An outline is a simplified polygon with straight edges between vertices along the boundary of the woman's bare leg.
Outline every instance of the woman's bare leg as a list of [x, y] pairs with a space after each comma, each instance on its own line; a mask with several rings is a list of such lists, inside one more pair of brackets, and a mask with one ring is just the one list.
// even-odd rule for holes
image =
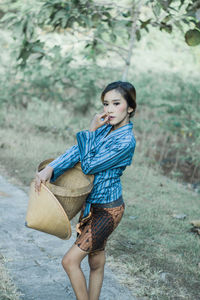
[[89, 289], [89, 300], [98, 300], [100, 295], [102, 285], [103, 281], [104, 274], [105, 256], [105, 251], [100, 251], [95, 254], [90, 254], [89, 253], [88, 258], [90, 269]]
[[62, 260], [62, 264], [69, 277], [70, 280], [75, 293], [77, 300], [89, 300], [89, 296], [88, 296], [86, 280], [80, 266], [81, 262], [86, 255], [88, 255], [88, 253], [82, 250], [76, 245], [74, 244], [64, 256]]

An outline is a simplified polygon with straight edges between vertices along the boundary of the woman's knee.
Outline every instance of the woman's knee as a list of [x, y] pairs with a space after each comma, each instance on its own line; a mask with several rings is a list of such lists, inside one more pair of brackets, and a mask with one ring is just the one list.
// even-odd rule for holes
[[76, 259], [75, 260], [73, 256], [67, 253], [67, 254], [63, 256], [65, 257], [63, 257], [61, 262], [64, 269], [68, 272], [74, 268], [74, 267], [78, 267], [79, 264], [77, 260]]
[[88, 259], [89, 261], [89, 265], [91, 270], [103, 269], [105, 264], [106, 258], [105, 260], [105, 255], [104, 251], [101, 251], [96, 254], [89, 255]]
[[63, 257], [61, 262], [63, 267], [68, 274], [69, 272], [74, 270], [74, 268], [79, 268], [80, 266], [80, 262], [79, 258], [75, 256], [71, 253], [66, 253]]
[[75, 245], [73, 245], [69, 251], [64, 255], [61, 262], [64, 269], [68, 272], [73, 269], [78, 267], [79, 269], [82, 259], [89, 254], [85, 252], [80, 249]]

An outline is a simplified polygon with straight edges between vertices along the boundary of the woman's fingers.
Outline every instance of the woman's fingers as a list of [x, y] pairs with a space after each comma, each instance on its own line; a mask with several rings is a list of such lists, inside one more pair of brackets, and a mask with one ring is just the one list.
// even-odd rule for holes
[[38, 175], [36, 173], [35, 184], [35, 191], [39, 193], [41, 185], [41, 181]]
[[80, 228], [80, 224], [79, 222], [76, 226], [76, 231], [80, 234], [81, 234], [81, 230], [78, 228]]
[[105, 115], [105, 117], [102, 121], [100, 118], [100, 122], [102, 125], [108, 122], [109, 118], [108, 114], [106, 117]]
[[108, 113], [104, 112], [99, 114], [100, 118], [102, 118], [104, 116], [108, 115]]
[[[106, 123], [108, 123], [109, 117], [107, 113], [105, 112], [101, 112], [103, 113], [95, 114], [95, 116], [92, 121], [90, 125], [90, 130], [94, 131], [95, 130], [100, 127]], [[102, 119], [103, 117], [103, 121]]]
[[[98, 116], [99, 122], [102, 124], [106, 123], [106, 122], [108, 119], [109, 118], [108, 113], [104, 112], [102, 114], [101, 112]], [[102, 119], [103, 117], [103, 121]]]
[[44, 183], [45, 185], [45, 180], [41, 179], [39, 175], [40, 174], [36, 174], [35, 185], [35, 191], [39, 193], [41, 189], [41, 183]]
[[35, 191], [39, 193], [41, 189], [41, 184], [42, 182], [45, 186], [47, 181], [50, 181], [50, 179], [52, 175], [52, 168], [50, 167], [51, 168], [46, 168], [43, 170], [39, 172], [36, 172], [35, 181]]

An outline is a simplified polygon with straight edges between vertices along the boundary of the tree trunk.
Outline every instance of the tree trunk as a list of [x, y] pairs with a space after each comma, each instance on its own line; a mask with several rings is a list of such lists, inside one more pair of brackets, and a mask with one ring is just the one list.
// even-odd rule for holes
[[139, 14], [140, 14], [140, 10], [143, 4], [143, 1], [139, 1], [138, 4], [136, 4], [134, 3], [132, 11], [132, 26], [131, 26], [129, 46], [128, 53], [125, 65], [125, 68], [122, 77], [122, 81], [126, 81], [128, 74], [130, 66], [132, 54], [133, 49], [135, 44], [136, 38], [137, 23]]

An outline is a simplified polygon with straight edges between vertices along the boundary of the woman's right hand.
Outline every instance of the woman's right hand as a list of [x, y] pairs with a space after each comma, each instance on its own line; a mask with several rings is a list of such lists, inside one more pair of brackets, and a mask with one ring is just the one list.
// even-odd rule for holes
[[51, 177], [52, 177], [53, 169], [51, 166], [46, 166], [44, 169], [39, 172], [36, 173], [35, 182], [35, 191], [39, 193], [41, 188], [41, 183], [45, 184], [47, 182], [45, 181], [50, 181]]
[[[95, 114], [95, 115], [92, 121], [91, 120], [90, 129], [88, 130], [93, 131], [94, 131], [103, 125], [107, 123], [109, 123], [109, 118], [110, 118], [108, 114], [109, 113], [104, 112], [103, 113], [99, 113]], [[103, 121], [102, 119], [103, 117]]]

